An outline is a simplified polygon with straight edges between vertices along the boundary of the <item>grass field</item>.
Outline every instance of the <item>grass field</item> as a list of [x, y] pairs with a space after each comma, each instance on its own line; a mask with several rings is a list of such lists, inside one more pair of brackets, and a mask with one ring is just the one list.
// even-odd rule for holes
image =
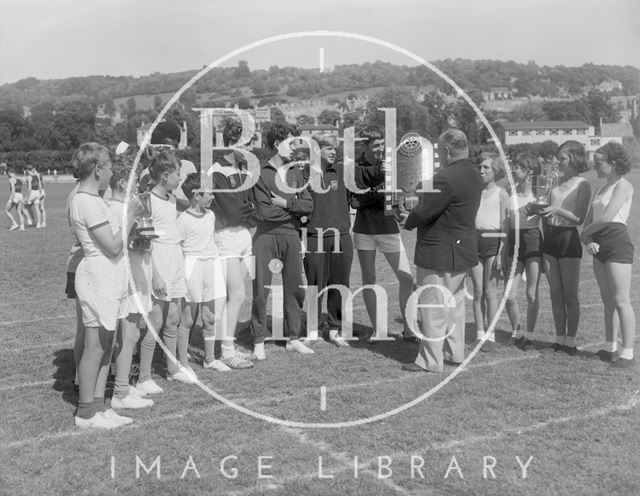
[[[51, 184], [48, 188], [48, 229], [0, 233], [3, 254], [0, 273], [0, 390], [2, 421], [0, 425], [0, 495], [210, 495], [215, 494], [268, 495], [465, 495], [640, 494], [640, 368], [613, 372], [593, 355], [603, 341], [602, 308], [589, 257], [583, 259], [581, 291], [582, 315], [577, 358], [549, 351], [553, 330], [547, 282], [541, 282], [541, 307], [535, 352], [523, 353], [509, 344], [505, 314], [497, 331], [498, 352], [476, 355], [465, 370], [430, 398], [401, 413], [370, 424], [338, 429], [316, 429], [277, 425], [247, 415], [217, 401], [200, 388], [167, 382], [160, 355], [154, 364], [157, 381], [165, 390], [152, 409], [127, 412], [136, 420], [131, 426], [110, 432], [88, 432], [75, 429], [72, 348], [75, 327], [73, 303], [64, 297], [65, 263], [71, 240], [63, 203], [72, 184]], [[321, 341], [314, 345], [316, 356], [291, 355], [278, 346], [267, 346], [268, 359], [251, 370], [226, 373], [201, 370], [197, 335], [193, 351], [194, 367], [204, 385], [254, 412], [296, 422], [317, 423], [355, 420], [386, 412], [425, 393], [456, 369], [448, 367], [443, 375], [402, 373], [399, 363], [413, 358], [415, 345], [398, 340], [372, 347], [361, 342], [344, 351]], [[385, 265], [382, 278], [390, 296], [390, 334], [399, 334], [395, 279]], [[640, 248], [640, 201], [637, 197], [629, 223], [635, 246]], [[368, 324], [360, 297], [354, 310], [354, 322]], [[632, 300], [638, 304], [640, 277], [637, 269], [633, 276]], [[361, 284], [358, 266], [354, 261], [353, 286]], [[639, 172], [633, 171], [629, 178], [640, 192]], [[407, 234], [405, 243], [412, 256], [414, 234]], [[136, 457], [147, 469], [160, 458], [148, 475], [139, 464], [136, 478]], [[321, 386], [326, 387], [326, 409], [321, 409]], [[470, 304], [467, 331], [473, 332]], [[528, 463], [525, 479], [520, 467]], [[585, 177], [596, 182], [593, 171]]]

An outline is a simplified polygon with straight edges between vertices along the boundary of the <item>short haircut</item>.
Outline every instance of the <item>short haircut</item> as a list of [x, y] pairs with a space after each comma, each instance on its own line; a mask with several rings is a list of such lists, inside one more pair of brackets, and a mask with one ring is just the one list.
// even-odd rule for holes
[[494, 173], [494, 177], [496, 181], [500, 180], [506, 175], [503, 161], [499, 154], [491, 152], [481, 152], [477, 158], [478, 165], [490, 159], [490, 165]]
[[321, 147], [326, 146], [337, 147], [337, 140], [335, 136], [330, 134], [324, 134], [316, 133], [311, 138]]
[[15, 173], [15, 168], [12, 166], [8, 166], [7, 169], [7, 173]]
[[90, 176], [97, 166], [111, 163], [111, 157], [108, 149], [104, 146], [94, 142], [88, 142], [80, 145], [78, 149], [74, 154], [72, 160], [72, 165], [75, 176], [80, 180], [84, 180]]
[[569, 156], [569, 165], [579, 173], [586, 171], [588, 169], [587, 160], [587, 154], [583, 145], [575, 140], [570, 140], [561, 144], [556, 153], [566, 152]]
[[606, 162], [614, 167], [614, 168], [619, 175], [625, 175], [631, 170], [631, 161], [627, 153], [622, 145], [616, 142], [611, 141], [596, 150], [595, 153], [603, 156]]
[[466, 135], [461, 130], [455, 129], [449, 129], [440, 135], [439, 140], [441, 143], [448, 147], [451, 152], [462, 152], [468, 149], [468, 141]]
[[266, 140], [267, 145], [269, 149], [273, 150], [275, 142], [277, 141], [281, 142], [288, 138], [291, 133], [291, 129], [289, 125], [285, 123], [273, 123], [270, 127], [267, 133]]
[[514, 163], [521, 166], [528, 171], [530, 175], [540, 175], [541, 171], [541, 166], [536, 155], [528, 152], [522, 152], [517, 155], [515, 159]]
[[200, 173], [191, 173], [187, 175], [187, 176], [181, 186], [183, 192], [190, 202], [195, 195], [201, 187], [201, 177]]
[[373, 141], [385, 139], [385, 135], [381, 128], [374, 126], [370, 126], [365, 128], [359, 133], [359, 137], [364, 141], [365, 146], [369, 146]]
[[242, 126], [241, 122], [236, 119], [231, 118], [226, 121], [222, 134], [224, 146], [229, 146], [237, 143], [240, 138], [242, 134]]
[[118, 189], [118, 183], [123, 179], [127, 181], [131, 173], [133, 161], [128, 157], [120, 155], [119, 154], [113, 162], [112, 176], [110, 182], [110, 186], [112, 190]]
[[180, 161], [172, 150], [162, 150], [152, 156], [151, 164], [149, 170], [150, 175], [155, 183], [159, 183], [162, 175], [166, 172], [170, 173], [180, 168]]

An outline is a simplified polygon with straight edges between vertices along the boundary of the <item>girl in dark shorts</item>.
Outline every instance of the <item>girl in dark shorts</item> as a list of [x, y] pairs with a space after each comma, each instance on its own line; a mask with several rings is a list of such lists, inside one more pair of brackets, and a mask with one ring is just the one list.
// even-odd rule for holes
[[[512, 336], [517, 347], [524, 351], [533, 351], [533, 334], [539, 310], [539, 282], [542, 263], [542, 237], [539, 227], [539, 214], [530, 215], [529, 204], [535, 201], [531, 183], [531, 177], [540, 173], [540, 166], [536, 156], [529, 153], [521, 153], [516, 157], [513, 167], [513, 174], [516, 184], [516, 189], [509, 201], [508, 218], [510, 228], [507, 237], [506, 263], [502, 265], [506, 268], [506, 274], [510, 274], [511, 264], [516, 263], [515, 275], [512, 284], [512, 288], [507, 300], [506, 308], [512, 328]], [[526, 333], [523, 333], [520, 327], [520, 314], [517, 298], [518, 284], [526, 270], [526, 288], [527, 304]], [[515, 253], [515, 247], [516, 235], [519, 239], [518, 254]], [[516, 219], [519, 219], [519, 229], [516, 231]]]
[[[598, 177], [606, 179], [606, 183], [596, 191], [586, 218], [582, 239], [586, 246], [587, 252], [593, 256], [594, 271], [604, 305], [605, 333], [606, 342], [605, 349], [598, 351], [598, 356], [604, 361], [611, 361], [612, 368], [628, 368], [634, 365], [633, 352], [635, 333], [635, 316], [630, 300], [631, 271], [634, 252], [634, 248], [629, 236], [626, 223], [630, 212], [633, 190], [631, 183], [622, 177], [631, 167], [629, 158], [621, 145], [613, 141], [596, 150], [594, 157]], [[622, 338], [622, 350], [615, 361], [617, 342], [617, 330], [614, 324], [616, 311], [619, 319]]]
[[[496, 317], [498, 308], [497, 285], [502, 269], [502, 253], [507, 226], [506, 222], [509, 197], [505, 190], [499, 187], [495, 182], [505, 176], [503, 163], [498, 154], [492, 153], [482, 153], [479, 158], [480, 163], [478, 167], [479, 173], [483, 183], [483, 188], [480, 206], [476, 216], [475, 225], [478, 236], [478, 253], [479, 263], [470, 270], [474, 291], [474, 298], [473, 307], [476, 326], [476, 340], [482, 339], [485, 333], [483, 303], [486, 303], [486, 313], [487, 321], [490, 327]], [[491, 332], [480, 349], [485, 352], [495, 351], [495, 334]]]
[[578, 174], [587, 170], [587, 156], [583, 145], [575, 141], [567, 141], [560, 146], [557, 153], [557, 164], [561, 175], [559, 184], [552, 189], [550, 199], [550, 206], [541, 211], [545, 224], [544, 232], [543, 255], [545, 271], [549, 284], [552, 310], [556, 333], [555, 343], [551, 346], [554, 351], [562, 351], [570, 355], [577, 355], [575, 338], [578, 328], [580, 313], [578, 293], [582, 247], [577, 227], [583, 222], [587, 212], [591, 195], [591, 189], [588, 182]]

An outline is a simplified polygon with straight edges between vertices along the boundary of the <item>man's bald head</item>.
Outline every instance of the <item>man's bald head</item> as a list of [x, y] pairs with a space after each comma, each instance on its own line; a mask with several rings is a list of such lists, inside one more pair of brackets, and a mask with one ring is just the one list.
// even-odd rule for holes
[[447, 163], [457, 160], [464, 159], [469, 157], [469, 150], [467, 137], [461, 130], [455, 129], [450, 129], [441, 134], [438, 141], [439, 141], [441, 149], [440, 154], [443, 155], [442, 147], [446, 148]]

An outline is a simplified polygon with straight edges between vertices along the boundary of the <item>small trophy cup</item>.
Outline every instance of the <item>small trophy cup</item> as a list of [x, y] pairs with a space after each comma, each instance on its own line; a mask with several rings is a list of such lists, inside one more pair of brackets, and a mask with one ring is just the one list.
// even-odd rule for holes
[[542, 175], [532, 176], [532, 191], [536, 201], [527, 204], [527, 213], [530, 215], [538, 215], [543, 210], [550, 205], [550, 199], [551, 191], [555, 185], [555, 181], [553, 176]]
[[130, 247], [131, 249], [136, 250], [147, 251], [151, 249], [151, 240], [159, 237], [152, 224], [151, 197], [150, 198], [151, 193], [147, 192], [139, 194], [139, 199], [143, 208], [141, 215], [137, 219], [132, 229]]

